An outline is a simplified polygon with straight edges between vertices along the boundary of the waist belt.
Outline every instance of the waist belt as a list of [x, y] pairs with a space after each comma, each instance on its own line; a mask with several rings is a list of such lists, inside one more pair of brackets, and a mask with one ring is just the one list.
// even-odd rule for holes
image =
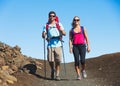
[[47, 38], [47, 42], [48, 41], [51, 39], [60, 39], [58, 40], [62, 41], [62, 36], [55, 36], [57, 37]]
[[61, 38], [59, 37], [61, 36], [58, 36], [50, 38], [51, 39]]

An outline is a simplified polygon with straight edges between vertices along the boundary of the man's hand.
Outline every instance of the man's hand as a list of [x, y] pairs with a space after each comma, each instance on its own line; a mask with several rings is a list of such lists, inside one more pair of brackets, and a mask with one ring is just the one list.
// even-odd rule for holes
[[46, 32], [43, 32], [42, 34], [42, 38], [45, 38], [46, 34]]
[[64, 30], [60, 28], [60, 30], [61, 34], [65, 36], [66, 34], [66, 32]]

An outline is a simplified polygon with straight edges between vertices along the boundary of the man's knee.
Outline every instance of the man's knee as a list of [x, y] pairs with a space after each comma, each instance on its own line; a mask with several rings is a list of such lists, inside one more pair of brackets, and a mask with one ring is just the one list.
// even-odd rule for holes
[[58, 61], [57, 60], [56, 65], [60, 65], [60, 63], [62, 62]]

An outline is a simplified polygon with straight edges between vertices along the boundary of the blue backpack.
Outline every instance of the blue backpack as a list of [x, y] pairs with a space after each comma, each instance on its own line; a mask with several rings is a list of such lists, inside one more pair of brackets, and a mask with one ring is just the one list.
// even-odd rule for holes
[[[84, 31], [84, 27], [82, 26], [80, 26], [82, 31], [82, 33], [84, 36], [85, 37]], [[72, 28], [72, 39], [74, 35], [74, 28]]]

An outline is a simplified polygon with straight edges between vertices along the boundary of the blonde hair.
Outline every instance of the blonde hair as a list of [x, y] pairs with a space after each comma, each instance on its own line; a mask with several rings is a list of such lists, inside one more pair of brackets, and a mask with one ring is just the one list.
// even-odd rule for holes
[[73, 20], [72, 21], [72, 28], [75, 28], [76, 26], [75, 22], [74, 21], [74, 20], [76, 17], [80, 19], [78, 16], [74, 16]]

